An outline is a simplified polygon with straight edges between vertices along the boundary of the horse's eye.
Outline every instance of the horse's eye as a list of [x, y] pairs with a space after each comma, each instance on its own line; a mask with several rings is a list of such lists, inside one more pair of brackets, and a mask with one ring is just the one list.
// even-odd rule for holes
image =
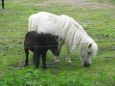
[[92, 52], [88, 52], [88, 55], [92, 54], [90, 53]]

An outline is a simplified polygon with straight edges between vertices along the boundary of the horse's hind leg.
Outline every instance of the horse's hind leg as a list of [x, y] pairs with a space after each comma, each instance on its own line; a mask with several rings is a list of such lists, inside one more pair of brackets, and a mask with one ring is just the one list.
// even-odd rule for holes
[[28, 64], [28, 59], [29, 53], [29, 49], [25, 48], [26, 59], [25, 60], [25, 66], [29, 65]]
[[70, 49], [68, 45], [67, 47], [67, 52], [66, 61], [67, 63], [71, 63], [72, 62], [70, 57], [71, 55]]

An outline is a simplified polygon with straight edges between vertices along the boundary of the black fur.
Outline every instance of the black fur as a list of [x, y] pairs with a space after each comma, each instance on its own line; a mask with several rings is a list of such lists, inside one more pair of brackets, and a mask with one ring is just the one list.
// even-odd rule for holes
[[43, 67], [46, 68], [46, 55], [49, 48], [55, 56], [59, 56], [58, 43], [57, 38], [59, 37], [55, 36], [52, 36], [54, 35], [40, 33], [38, 34], [37, 32], [33, 31], [30, 32], [28, 32], [25, 37], [24, 46], [26, 57], [25, 61], [25, 65], [28, 65], [28, 59], [29, 51], [30, 49], [33, 53], [33, 61], [35, 65], [35, 68], [38, 68], [40, 61], [40, 56], [42, 56], [42, 59]]

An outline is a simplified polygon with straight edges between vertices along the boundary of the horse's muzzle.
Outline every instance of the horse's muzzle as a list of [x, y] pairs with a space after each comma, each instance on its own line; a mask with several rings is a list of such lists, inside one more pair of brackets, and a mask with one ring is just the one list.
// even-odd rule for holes
[[84, 62], [83, 66], [86, 67], [90, 67], [90, 63], [86, 62]]

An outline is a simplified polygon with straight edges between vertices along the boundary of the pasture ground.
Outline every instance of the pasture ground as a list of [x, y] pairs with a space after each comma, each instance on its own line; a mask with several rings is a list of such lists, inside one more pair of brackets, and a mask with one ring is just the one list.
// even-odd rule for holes
[[[83, 0], [71, 0], [74, 2], [69, 2], [69, 0], [60, 0], [61, 2], [57, 2], [58, 0], [11, 0], [6, 0], [5, 3], [5, 10], [0, 9], [0, 86], [115, 86], [115, 5], [115, 1], [113, 0], [87, 0], [89, 1]], [[40, 66], [40, 68], [35, 70], [33, 70], [34, 65], [32, 63], [32, 53], [30, 56], [29, 61], [30, 65], [26, 67], [22, 66], [25, 64], [24, 63], [25, 56], [23, 48], [23, 44], [25, 33], [27, 32], [27, 28], [28, 18], [30, 15], [40, 11], [46, 11], [51, 12], [55, 14], [65, 14], [71, 16], [81, 24], [89, 35], [96, 41], [99, 47], [99, 50], [95, 59], [94, 58], [90, 68], [85, 68], [81, 66], [80, 62], [79, 55], [75, 53], [73, 53], [72, 58], [72, 64], [67, 64], [65, 61], [66, 54], [66, 50], [65, 45], [63, 48], [60, 57], [60, 63], [56, 65], [53, 61], [53, 56], [50, 51], [48, 52], [47, 59], [47, 63], [49, 67], [45, 70]], [[79, 3], [78, 3], [74, 1], [79, 1]]]

